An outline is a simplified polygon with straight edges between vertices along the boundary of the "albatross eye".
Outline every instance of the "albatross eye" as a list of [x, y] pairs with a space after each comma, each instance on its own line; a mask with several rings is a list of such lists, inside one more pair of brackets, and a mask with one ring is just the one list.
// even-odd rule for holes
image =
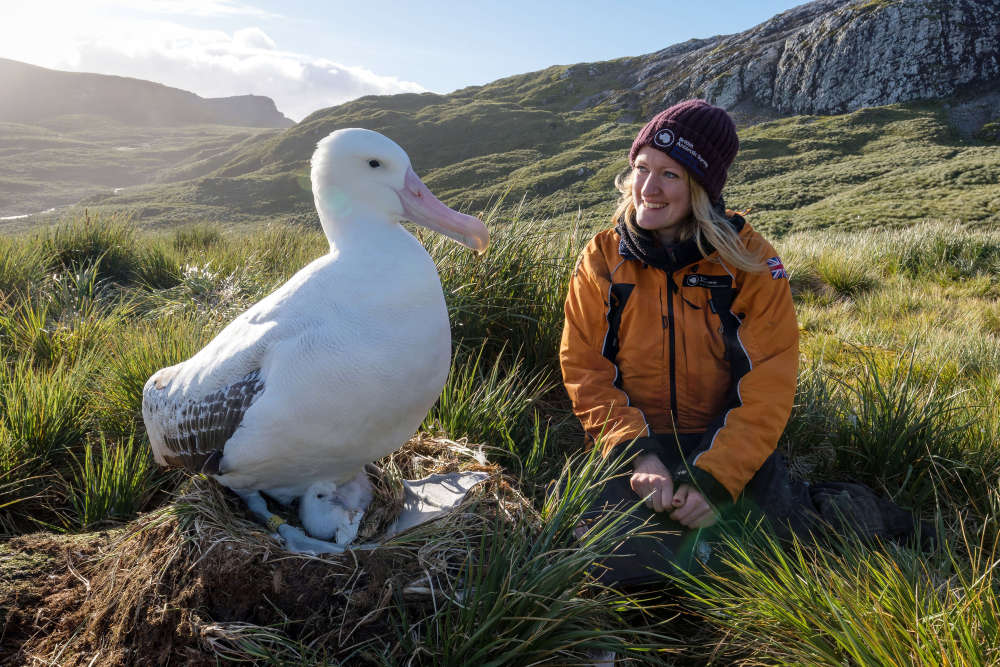
[[370, 159], [368, 163], [370, 167], [375, 168], [379, 167], [380, 166], [380, 162], [376, 159]]

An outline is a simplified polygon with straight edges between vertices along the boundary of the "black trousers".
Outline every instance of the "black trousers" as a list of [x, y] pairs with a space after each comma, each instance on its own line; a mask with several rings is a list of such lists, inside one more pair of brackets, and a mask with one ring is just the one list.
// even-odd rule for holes
[[[765, 519], [780, 538], [787, 538], [794, 534], [803, 537], [809, 533], [814, 509], [808, 486], [802, 481], [793, 479], [789, 474], [786, 461], [783, 455], [776, 451], [770, 455], [747, 485], [733, 508], [720, 508], [726, 515], [737, 511]], [[685, 459], [689, 458], [701, 443], [702, 434], [660, 435], [656, 436], [664, 446], [671, 449], [679, 447]]]
[[[669, 518], [669, 512], [657, 513], [643, 506], [632, 510], [628, 520], [622, 523], [621, 533], [642, 523], [657, 530], [659, 538], [625, 539], [615, 555], [597, 564], [599, 576], [605, 583], [626, 586], [641, 586], [663, 579], [650, 573], [696, 567], [710, 559], [712, 543], [720, 537], [720, 533], [740, 527], [751, 530], [768, 529], [782, 542], [795, 537], [803, 541], [824, 540], [834, 534], [850, 534], [865, 540], [887, 540], [932, 549], [936, 541], [936, 532], [932, 523], [916, 521], [912, 513], [879, 496], [867, 485], [852, 481], [808, 484], [790, 476], [784, 456], [775, 451], [764, 462], [735, 503], [720, 507], [721, 520], [713, 527], [703, 530], [690, 530]], [[612, 510], [632, 509], [640, 499], [630, 487], [628, 473], [611, 478], [585, 517], [591, 522]], [[658, 436], [667, 448], [679, 447], [686, 460], [701, 443], [701, 434]]]
[[[712, 552], [711, 543], [718, 539], [719, 533], [735, 525], [757, 529], [764, 523], [779, 539], [788, 540], [794, 535], [804, 537], [809, 534], [815, 514], [808, 487], [803, 482], [791, 479], [783, 456], [776, 452], [768, 458], [749, 483], [736, 503], [717, 508], [723, 518], [716, 526], [702, 530], [691, 530], [669, 518], [669, 512], [656, 512], [643, 506], [636, 508], [639, 498], [631, 488], [627, 471], [609, 480], [585, 517], [585, 522], [593, 522], [610, 513], [630, 509], [630, 514], [620, 525], [618, 532], [623, 534], [642, 525], [641, 532], [653, 534], [626, 538], [612, 555], [595, 564], [594, 573], [603, 583], [625, 588], [645, 588], [649, 584], [663, 584], [663, 573], [680, 569], [689, 570], [709, 561]], [[685, 458], [691, 455], [701, 442], [701, 434], [660, 436], [665, 447], [672, 449], [679, 447]]]

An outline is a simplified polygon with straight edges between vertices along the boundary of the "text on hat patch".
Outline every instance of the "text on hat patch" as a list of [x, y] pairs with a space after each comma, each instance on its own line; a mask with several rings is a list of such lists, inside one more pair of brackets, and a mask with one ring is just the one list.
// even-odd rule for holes
[[693, 143], [682, 137], [678, 140], [678, 146], [694, 157], [701, 165], [705, 169], [709, 168], [709, 164], [694, 147]]

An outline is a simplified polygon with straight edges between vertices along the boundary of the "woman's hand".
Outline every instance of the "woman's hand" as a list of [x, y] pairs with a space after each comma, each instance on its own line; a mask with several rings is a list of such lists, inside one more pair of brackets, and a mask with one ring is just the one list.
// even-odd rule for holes
[[673, 510], [670, 514], [670, 518], [689, 528], [704, 528], [712, 525], [717, 521], [717, 516], [711, 506], [700, 492], [689, 484], [681, 484], [678, 488], [672, 499]]
[[656, 454], [643, 454], [633, 462], [633, 473], [630, 479], [630, 486], [637, 495], [645, 499], [646, 506], [657, 512], [670, 508], [674, 493], [672, 476]]

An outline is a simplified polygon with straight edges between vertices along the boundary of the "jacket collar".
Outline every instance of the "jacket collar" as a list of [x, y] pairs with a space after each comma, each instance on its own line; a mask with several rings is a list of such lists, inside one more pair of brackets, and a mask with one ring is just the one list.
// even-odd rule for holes
[[[633, 259], [670, 273], [698, 261], [715, 252], [715, 248], [708, 243], [704, 243], [707, 256], [701, 253], [694, 238], [666, 247], [660, 244], [653, 233], [626, 223], [624, 218], [620, 218], [615, 228], [619, 236], [619, 253], [625, 259]], [[728, 218], [735, 231], [739, 233], [745, 225], [745, 219], [737, 213], [732, 213]]]

